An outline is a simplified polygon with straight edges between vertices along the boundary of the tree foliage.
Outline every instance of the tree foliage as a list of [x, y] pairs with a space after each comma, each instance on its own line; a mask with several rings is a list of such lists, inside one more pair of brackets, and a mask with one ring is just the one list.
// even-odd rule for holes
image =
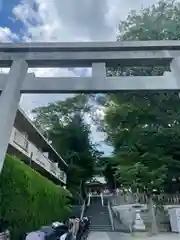
[[[106, 95], [100, 99], [99, 103], [105, 105], [105, 118], [103, 123], [103, 128], [107, 134], [107, 142], [113, 146], [114, 150], [114, 159], [118, 162], [117, 167], [117, 178], [126, 184], [142, 189], [143, 186], [150, 191], [154, 188], [160, 188], [165, 191], [177, 191], [179, 188], [178, 183], [174, 188], [172, 181], [174, 177], [179, 181], [180, 174], [180, 110], [179, 105], [180, 101], [177, 93], [169, 92], [130, 92]], [[126, 20], [121, 22], [119, 26], [119, 32], [118, 41], [125, 40], [175, 40], [180, 39], [180, 3], [176, 1], [161, 1], [157, 4], [143, 10], [139, 13], [131, 11]], [[168, 66], [155, 67], [130, 67], [114, 69], [108, 69], [108, 75], [132, 75], [139, 76], [162, 75], [164, 71], [168, 69]]]
[[94, 164], [98, 155], [98, 150], [97, 152], [96, 147], [91, 140], [91, 136], [90, 125], [86, 124], [85, 117], [91, 109], [91, 105], [89, 102], [89, 96], [81, 94], [73, 97], [74, 98], [69, 98], [64, 101], [59, 101], [52, 103], [47, 106], [38, 108], [33, 111], [35, 114], [35, 124], [40, 127], [44, 129], [45, 133], [49, 140], [51, 140], [52, 144], [68, 164], [68, 176], [67, 183], [68, 187], [74, 194], [75, 197], [79, 192], [79, 188], [83, 187], [85, 181], [91, 178], [94, 171]]
[[57, 125], [65, 125], [72, 121], [72, 119], [76, 113], [81, 114], [87, 113], [91, 110], [91, 106], [89, 103], [89, 95], [80, 94], [70, 98], [68, 98], [64, 101], [59, 101], [51, 103], [50, 103], [46, 106], [36, 108], [31, 112], [35, 114], [35, 118], [34, 121], [36, 125], [46, 131], [52, 128]]
[[118, 181], [117, 180], [115, 176], [115, 168], [117, 164], [115, 160], [111, 157], [103, 157], [101, 156], [98, 160], [96, 164], [97, 174], [98, 175], [104, 175], [105, 178], [107, 182], [109, 189], [113, 189], [112, 190], [120, 186], [120, 182]]

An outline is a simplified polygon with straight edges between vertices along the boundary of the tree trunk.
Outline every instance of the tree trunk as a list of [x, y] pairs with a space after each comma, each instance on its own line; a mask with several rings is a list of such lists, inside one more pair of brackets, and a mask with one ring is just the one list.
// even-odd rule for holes
[[147, 205], [150, 219], [151, 227], [151, 234], [153, 235], [157, 235], [158, 233], [157, 220], [156, 222], [155, 210], [153, 202], [152, 195], [150, 195], [148, 199], [148, 201]]

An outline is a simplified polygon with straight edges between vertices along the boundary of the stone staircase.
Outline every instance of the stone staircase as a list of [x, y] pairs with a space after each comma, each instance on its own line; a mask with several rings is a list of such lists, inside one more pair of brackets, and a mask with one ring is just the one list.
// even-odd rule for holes
[[90, 206], [87, 206], [85, 213], [86, 216], [90, 217], [91, 221], [90, 231], [108, 232], [111, 232], [112, 230], [111, 224], [110, 222], [108, 209], [107, 205], [102, 206], [101, 199], [100, 197], [91, 197], [91, 202]]

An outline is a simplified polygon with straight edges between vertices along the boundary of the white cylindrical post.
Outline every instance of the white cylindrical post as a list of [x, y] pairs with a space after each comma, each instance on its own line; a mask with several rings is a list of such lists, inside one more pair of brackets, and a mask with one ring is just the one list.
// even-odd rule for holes
[[23, 59], [18, 59], [20, 60], [14, 60], [10, 69], [10, 71], [8, 75], [6, 85], [5, 85], [0, 97], [0, 174], [4, 163], [4, 160], [8, 146], [10, 137], [12, 130], [18, 107], [21, 95], [20, 92], [23, 81], [25, 78], [27, 73], [28, 67], [28, 66], [27, 62]]

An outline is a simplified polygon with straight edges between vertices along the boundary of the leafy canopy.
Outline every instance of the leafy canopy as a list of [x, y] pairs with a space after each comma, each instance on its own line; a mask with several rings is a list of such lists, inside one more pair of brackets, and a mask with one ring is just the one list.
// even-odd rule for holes
[[[154, 187], [166, 191], [172, 191], [173, 187], [172, 178], [176, 178], [179, 182], [180, 162], [179, 163], [180, 155], [180, 110], [179, 105], [180, 101], [177, 93], [167, 92], [169, 93], [159, 92], [140, 92], [135, 92], [118, 93], [101, 96], [97, 101], [105, 107], [105, 118], [103, 122], [100, 122], [102, 128], [107, 134], [107, 143], [114, 147], [114, 160], [116, 163], [116, 176], [124, 185], [128, 185], [134, 188], [145, 189], [151, 192]], [[157, 5], [153, 5], [146, 9], [142, 9], [140, 13], [131, 11], [125, 21], [120, 22], [119, 29], [118, 41], [125, 40], [175, 40], [180, 39], [180, 3], [177, 1], [160, 1]], [[141, 76], [162, 75], [164, 71], [168, 69], [168, 66], [155, 67], [131, 67], [112, 69], [108, 69], [108, 75], [128, 75]]]
[[79, 193], [80, 189], [83, 185], [84, 182], [92, 177], [94, 170], [94, 164], [98, 156], [98, 152], [95, 145], [91, 142], [91, 136], [90, 125], [87, 124], [85, 120], [85, 115], [88, 114], [91, 109], [91, 105], [89, 101], [89, 95], [80, 94], [62, 101], [58, 101], [47, 106], [42, 107], [34, 109], [33, 112], [35, 115], [35, 124], [40, 127], [44, 129], [46, 135], [56, 149], [68, 163], [68, 178], [67, 180], [69, 189], [74, 192]]

